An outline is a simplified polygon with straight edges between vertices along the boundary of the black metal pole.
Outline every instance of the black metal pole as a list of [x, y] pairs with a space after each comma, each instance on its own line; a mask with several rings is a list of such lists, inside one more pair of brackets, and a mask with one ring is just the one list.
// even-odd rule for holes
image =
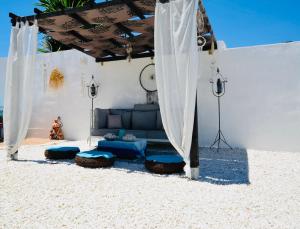
[[218, 97], [218, 117], [219, 125], [218, 136], [219, 134], [218, 139], [218, 150], [216, 151], [219, 151], [220, 146], [221, 132], [220, 134], [221, 130], [221, 119], [220, 114], [221, 116], [220, 109], [220, 97]]
[[90, 120], [90, 126], [89, 135], [88, 142], [91, 147], [91, 138], [92, 134], [93, 122], [94, 118], [93, 115], [94, 117], [93, 113], [94, 115], [93, 106], [93, 102], [94, 98], [91, 99], [92, 105], [92, 109], [90, 113], [90, 117], [91, 115]]
[[198, 127], [197, 102], [197, 93], [196, 95], [195, 109], [194, 116], [193, 134], [193, 135], [192, 139], [190, 155], [190, 167], [193, 168], [198, 168], [199, 166], [199, 155], [198, 148], [199, 150], [198, 139]]
[[220, 97], [218, 97], [218, 114], [219, 128], [219, 132], [221, 129], [221, 119], [220, 106]]
[[94, 100], [92, 97], [92, 105], [91, 118], [91, 128], [93, 128], [94, 124], [93, 120], [94, 122], [94, 114], [93, 116], [94, 111], [93, 106], [94, 108], [93, 104], [93, 100]]

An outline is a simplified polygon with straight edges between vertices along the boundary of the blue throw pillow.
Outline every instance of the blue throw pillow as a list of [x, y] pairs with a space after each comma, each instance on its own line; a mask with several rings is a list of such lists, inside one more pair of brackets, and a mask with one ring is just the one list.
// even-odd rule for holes
[[115, 115], [121, 115], [122, 127], [122, 128], [126, 129], [130, 129], [131, 127], [131, 111], [127, 109], [110, 109], [110, 114]]
[[118, 129], [122, 128], [121, 115], [108, 115], [108, 128], [111, 129]]

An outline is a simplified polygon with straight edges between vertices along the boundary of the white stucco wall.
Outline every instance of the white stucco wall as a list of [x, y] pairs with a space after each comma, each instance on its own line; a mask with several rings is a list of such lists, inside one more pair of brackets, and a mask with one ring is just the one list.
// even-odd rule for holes
[[[222, 99], [222, 130], [229, 143], [235, 146], [249, 148], [268, 150], [295, 151], [300, 151], [300, 42], [294, 43], [231, 49], [226, 50], [218, 54], [218, 62], [223, 75], [228, 78], [227, 91], [225, 95]], [[209, 145], [212, 141], [217, 131], [217, 102], [216, 98], [212, 97], [208, 83], [209, 77], [209, 62], [208, 58], [204, 58], [206, 62], [203, 76], [200, 83], [199, 90], [199, 112], [201, 145]]]
[[[96, 80], [101, 84], [99, 96], [95, 100], [95, 107], [110, 108], [130, 108], [137, 103], [145, 103], [146, 99], [144, 91], [139, 85], [139, 73], [144, 65], [150, 62], [150, 59], [146, 59], [132, 60], [130, 64], [126, 61], [122, 61], [106, 63], [102, 66], [100, 63], [96, 63], [94, 59], [77, 51], [74, 50], [70, 51], [48, 54], [40, 54], [37, 61], [37, 71], [38, 78], [35, 87], [35, 94], [33, 112], [30, 127], [29, 135], [36, 137], [40, 136], [47, 137], [53, 120], [59, 115], [62, 119], [64, 126], [63, 128], [66, 139], [84, 139], [88, 137], [89, 131], [89, 109], [91, 109], [91, 101], [87, 95], [87, 89], [85, 85], [91, 80], [91, 75], [94, 75]], [[58, 68], [64, 75], [65, 79], [64, 87], [58, 90], [44, 89], [45, 82], [48, 83], [51, 72], [54, 68]]]
[[[217, 54], [217, 61], [222, 73], [228, 80], [227, 91], [222, 100], [222, 130], [228, 141], [232, 146], [269, 150], [300, 151], [300, 42], [297, 43], [279, 44], [268, 46], [258, 46], [245, 48], [227, 49]], [[29, 135], [34, 136], [47, 136], [52, 121], [58, 114], [63, 118], [65, 136], [69, 139], [84, 139], [88, 137], [90, 101], [82, 84], [89, 81], [91, 74], [95, 75], [96, 80], [100, 82], [100, 94], [95, 102], [97, 107], [108, 108], [130, 108], [136, 103], [145, 103], [146, 99], [145, 94], [138, 81], [140, 71], [147, 64], [151, 62], [150, 58], [134, 60], [130, 63], [126, 61], [121, 61], [106, 63], [102, 66], [91, 58], [77, 51], [68, 51], [58, 53], [38, 55], [37, 72], [40, 76], [35, 85], [35, 95], [33, 113]], [[217, 132], [217, 99], [212, 96], [209, 81], [211, 76], [210, 69], [210, 56], [203, 54], [200, 66], [201, 76], [198, 89], [199, 127], [200, 144], [207, 147], [213, 140]], [[54, 67], [58, 68], [65, 74], [65, 86], [58, 91], [44, 90], [45, 80], [43, 75], [49, 76]], [[44, 63], [48, 70], [44, 73]]]
[[[35, 95], [30, 129], [28, 135], [34, 137], [48, 137], [49, 132], [52, 122], [57, 116], [61, 116], [64, 124], [63, 128], [66, 138], [71, 139], [79, 139], [85, 137], [88, 132], [88, 111], [89, 101], [84, 95], [81, 90], [81, 79], [84, 75], [95, 74], [96, 69], [87, 63], [94, 62], [94, 60], [77, 52], [73, 51], [69, 51], [67, 52], [63, 52], [39, 55], [37, 59], [36, 69], [37, 79], [35, 85]], [[65, 82], [63, 87], [58, 90], [54, 90], [50, 89], [46, 86], [49, 80], [51, 72], [54, 68], [58, 68], [64, 75]], [[87, 62], [84, 64], [81, 62]]]

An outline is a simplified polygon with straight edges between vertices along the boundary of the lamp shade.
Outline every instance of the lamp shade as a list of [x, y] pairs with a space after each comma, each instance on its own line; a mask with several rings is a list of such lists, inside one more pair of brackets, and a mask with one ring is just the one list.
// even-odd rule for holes
[[90, 82], [88, 86], [87, 84], [88, 90], [88, 95], [90, 98], [94, 98], [97, 97], [98, 93], [98, 91], [99, 85], [95, 82], [94, 77], [95, 76], [92, 76], [92, 80]]
[[217, 92], [216, 92], [219, 96], [223, 91], [223, 85], [220, 78], [218, 78], [217, 81]]
[[91, 91], [90, 92], [92, 97], [95, 97], [96, 95], [96, 88], [94, 82], [91, 86]]

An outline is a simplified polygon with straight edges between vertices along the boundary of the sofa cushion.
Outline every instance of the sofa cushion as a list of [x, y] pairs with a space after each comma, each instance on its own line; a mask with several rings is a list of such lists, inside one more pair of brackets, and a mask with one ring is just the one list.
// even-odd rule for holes
[[161, 130], [163, 130], [163, 127], [161, 115], [160, 111], [158, 109], [157, 114], [156, 129]]
[[126, 129], [130, 129], [131, 127], [131, 110], [125, 109], [110, 109], [110, 114], [115, 115], [121, 115], [122, 124], [122, 128]]
[[132, 129], [137, 130], [155, 130], [156, 128], [156, 111], [133, 111], [132, 114]]
[[107, 119], [109, 114], [109, 110], [108, 109], [104, 109], [96, 108], [94, 111], [94, 128], [96, 129], [107, 128]]
[[159, 110], [159, 105], [157, 104], [135, 104], [134, 106], [134, 110], [141, 111], [148, 111], [155, 110]]
[[108, 128], [111, 129], [118, 129], [122, 128], [122, 126], [121, 115], [108, 115]]

